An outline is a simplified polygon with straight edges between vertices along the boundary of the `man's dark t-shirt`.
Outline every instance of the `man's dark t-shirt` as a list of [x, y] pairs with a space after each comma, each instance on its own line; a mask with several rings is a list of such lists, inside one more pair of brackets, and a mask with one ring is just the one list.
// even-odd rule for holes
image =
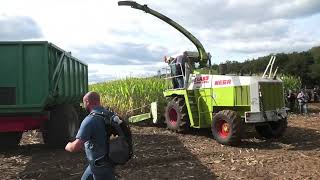
[[[99, 117], [91, 115], [88, 115], [83, 121], [77, 134], [76, 138], [81, 140], [85, 142], [84, 147], [85, 145], [85, 151], [87, 158], [89, 162], [93, 162], [98, 159], [104, 157], [108, 148], [109, 144], [107, 143], [106, 142], [106, 134], [105, 123], [103, 119]], [[99, 112], [97, 113], [106, 112], [106, 110], [102, 107], [98, 107], [98, 108], [93, 109], [93, 112]]]

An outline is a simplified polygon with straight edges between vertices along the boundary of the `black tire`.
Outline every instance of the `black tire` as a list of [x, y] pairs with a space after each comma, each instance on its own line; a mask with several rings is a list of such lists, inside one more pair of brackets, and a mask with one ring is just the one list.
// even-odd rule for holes
[[266, 124], [260, 125], [256, 125], [255, 128], [257, 132], [260, 136], [265, 138], [270, 139], [274, 138], [274, 139], [282, 137], [285, 132], [287, 128], [287, 119], [285, 118], [278, 121], [275, 121], [269, 122]]
[[212, 134], [218, 143], [222, 144], [227, 145], [236, 145], [240, 143], [242, 135], [243, 123], [241, 119], [238, 114], [234, 111], [228, 110], [223, 110], [219, 112], [213, 117], [213, 118], [211, 130], [212, 130]]
[[68, 142], [74, 139], [79, 128], [80, 124], [80, 122], [78, 118], [78, 115], [75, 109], [72, 105], [66, 104], [62, 104], [64, 105], [59, 105], [50, 111], [50, 118], [45, 123], [43, 132], [42, 132], [44, 143], [50, 146], [51, 147], [61, 147], [65, 146]]
[[23, 132], [1, 132], [0, 135], [0, 140], [1, 144], [0, 148], [3, 149], [11, 148], [13, 147], [17, 147], [22, 137]]
[[179, 97], [175, 97], [169, 101], [165, 109], [165, 123], [167, 124], [167, 128], [173, 131], [180, 132], [185, 132], [189, 130], [190, 125], [188, 116], [185, 102], [184, 98]]
[[[123, 121], [120, 125], [120, 127], [122, 131], [123, 132], [127, 143], [129, 147], [129, 159], [131, 159], [133, 155], [133, 149], [132, 134], [129, 124], [127, 121]], [[114, 136], [118, 136], [117, 130], [113, 127], [111, 127], [111, 129], [107, 135], [109, 136], [113, 135]]]

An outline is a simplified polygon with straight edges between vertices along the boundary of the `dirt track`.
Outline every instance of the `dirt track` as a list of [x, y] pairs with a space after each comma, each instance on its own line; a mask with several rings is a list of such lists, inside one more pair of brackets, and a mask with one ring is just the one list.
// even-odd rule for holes
[[[159, 127], [132, 126], [132, 130], [134, 134], [135, 150], [135, 156], [128, 164], [117, 168], [115, 172], [119, 175], [119, 179], [235, 179], [320, 179], [320, 114], [316, 112], [307, 117], [292, 115], [289, 118], [289, 126], [283, 138], [276, 140], [268, 140], [260, 139], [253, 130], [249, 127], [242, 143], [239, 147], [230, 147], [221, 145], [213, 140], [208, 130], [195, 130], [187, 134], [176, 134]], [[38, 132], [33, 131], [24, 134], [23, 139], [19, 148], [0, 152], [0, 179], [80, 179], [86, 163], [83, 153], [70, 154], [62, 150], [54, 150], [46, 148], [42, 143], [41, 137]]]

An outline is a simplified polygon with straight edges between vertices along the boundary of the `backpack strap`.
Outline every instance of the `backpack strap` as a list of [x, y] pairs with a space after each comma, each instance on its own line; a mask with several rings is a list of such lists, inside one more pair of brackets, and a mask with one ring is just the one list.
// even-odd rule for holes
[[93, 111], [88, 115], [96, 116], [94, 117], [99, 117], [103, 119], [105, 123], [105, 125], [109, 126], [112, 125], [112, 119], [114, 118], [115, 114], [111, 112], [108, 111], [108, 113], [100, 112]]
[[109, 127], [111, 126], [114, 127], [118, 134], [120, 136], [124, 137], [125, 135], [123, 131], [118, 123], [113, 121], [114, 118], [118, 116], [114, 113], [110, 111], [108, 111], [109, 113], [100, 112], [102, 113], [97, 112], [93, 111], [92, 111], [90, 114], [90, 115], [98, 117], [103, 118], [104, 121], [106, 126]]

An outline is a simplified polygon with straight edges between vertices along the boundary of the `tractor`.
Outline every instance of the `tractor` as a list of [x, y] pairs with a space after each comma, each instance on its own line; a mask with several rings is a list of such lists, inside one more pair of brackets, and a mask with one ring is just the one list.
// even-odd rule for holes
[[[215, 75], [211, 73], [211, 54], [206, 52], [201, 42], [185, 29], [177, 23], [166, 16], [150, 8], [146, 5], [142, 5], [132, 1], [119, 1], [118, 6], [126, 6], [146, 12], [164, 21], [186, 36], [197, 48], [197, 52], [186, 51], [183, 55], [185, 62], [178, 64], [170, 64], [170, 70], [166, 77], [169, 81], [179, 78], [183, 79], [183, 86], [166, 89], [163, 93], [167, 100], [164, 110], [158, 110], [157, 102], [151, 103], [151, 112], [130, 117], [129, 122], [136, 122], [152, 118], [154, 123], [160, 123], [159, 112], [164, 112], [164, 122], [168, 129], [179, 132], [183, 132], [187, 131], [191, 128], [210, 128], [213, 136], [217, 142], [227, 145], [236, 145], [240, 143], [246, 125], [253, 125], [260, 136], [267, 138], [278, 138], [283, 135], [287, 127], [287, 109], [285, 106], [283, 82], [276, 77], [277, 68], [273, 73], [274, 55], [270, 60], [262, 77], [260, 76], [242, 76], [221, 74]], [[180, 74], [172, 72], [180, 69]]]

